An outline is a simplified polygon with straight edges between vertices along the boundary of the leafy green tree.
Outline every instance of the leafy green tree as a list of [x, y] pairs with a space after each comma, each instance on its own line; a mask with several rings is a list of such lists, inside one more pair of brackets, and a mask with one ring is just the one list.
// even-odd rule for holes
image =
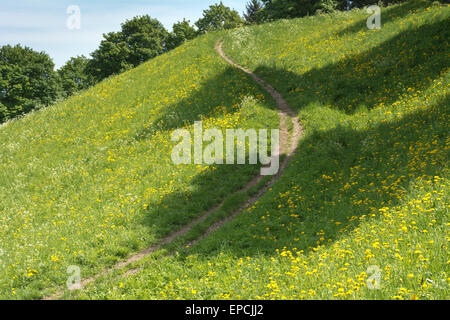
[[[387, 3], [388, 1], [383, 2], [382, 0], [354, 0], [349, 3], [349, 7], [352, 8], [361, 8], [365, 6], [374, 5], [376, 5], [382, 3]], [[401, 2], [402, 1], [390, 0], [389, 1], [389, 3]], [[403, 0], [405, 1], [407, 0]]]
[[8, 109], [0, 102], [0, 123], [4, 122], [7, 118], [8, 120], [9, 114]]
[[204, 33], [213, 31], [231, 29], [238, 27], [244, 24], [244, 22], [237, 11], [231, 9], [220, 2], [219, 4], [211, 5], [208, 9], [203, 11], [203, 17], [198, 20], [195, 24], [199, 30], [200, 33]]
[[318, 1], [312, 0], [263, 0], [264, 6], [265, 4], [264, 15], [265, 19], [269, 20], [273, 20], [285, 18], [292, 18], [301, 17], [314, 14], [317, 2]]
[[[337, 9], [341, 10], [345, 10], [347, 8], [351, 9], [352, 8], [361, 8], [366, 6], [375, 5], [380, 5], [378, 4], [386, 5], [406, 2], [409, 0], [353, 0], [349, 1], [345, 0], [335, 0], [337, 3]], [[325, 0], [325, 2], [331, 2], [326, 0]]]
[[7, 45], [0, 48], [0, 121], [21, 115], [41, 106], [46, 106], [53, 102], [58, 96], [58, 86], [57, 75], [54, 69], [54, 64], [51, 58], [45, 52], [36, 52], [30, 48], [19, 45], [13, 46]]
[[316, 7], [316, 9], [321, 11], [322, 12], [328, 13], [336, 11], [340, 5], [338, 0], [320, 0]]
[[131, 51], [129, 58], [129, 62], [134, 66], [141, 64], [156, 56], [160, 55], [166, 51], [166, 44], [169, 33], [158, 19], [152, 19], [150, 16], [146, 15], [145, 16], [137, 17], [127, 21], [122, 26], [122, 34], [124, 39]]
[[170, 34], [168, 40], [167, 48], [170, 50], [175, 48], [181, 45], [188, 40], [192, 40], [198, 35], [198, 31], [196, 30], [194, 26], [191, 26], [189, 21], [183, 19], [183, 21], [175, 23], [173, 26], [173, 30]]
[[246, 4], [246, 11], [244, 14], [244, 18], [246, 22], [252, 24], [261, 22], [262, 18], [261, 14], [263, 7], [263, 5], [260, 0], [252, 0]]
[[92, 53], [92, 59], [89, 63], [87, 69], [90, 75], [99, 81], [109, 76], [123, 72], [137, 66], [146, 61], [163, 53], [167, 50], [167, 42], [169, 35], [168, 31], [164, 27], [157, 19], [153, 19], [147, 15], [139, 16], [127, 21], [123, 24], [121, 32], [112, 32], [104, 35], [104, 39], [97, 50]]
[[128, 56], [130, 55], [130, 51], [120, 32], [112, 32], [103, 35], [104, 39], [101, 43], [99, 48], [91, 54], [92, 58], [88, 64], [87, 69], [88, 74], [93, 77], [97, 82], [114, 74], [118, 74], [132, 68], [132, 65], [128, 61]]
[[[337, 10], [343, 10], [347, 8], [358, 7], [362, 7], [366, 5], [377, 4], [381, 1], [379, 0], [355, 0], [351, 1], [343, 0], [262, 0], [264, 5], [263, 16], [265, 20], [272, 20], [284, 18], [291, 18], [302, 17], [315, 14], [319, 10], [322, 12], [331, 12]], [[386, 2], [392, 3], [406, 1], [404, 0], [391, 0], [383, 2]]]
[[70, 59], [66, 64], [57, 71], [62, 91], [62, 94], [66, 97], [70, 96], [76, 92], [87, 88], [94, 84], [94, 79], [87, 72], [87, 67], [90, 60], [84, 56], [79, 56]]

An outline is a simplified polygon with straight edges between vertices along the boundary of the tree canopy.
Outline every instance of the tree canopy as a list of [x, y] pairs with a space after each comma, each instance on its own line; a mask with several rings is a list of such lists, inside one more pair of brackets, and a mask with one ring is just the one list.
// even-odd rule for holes
[[203, 11], [203, 17], [198, 20], [195, 24], [199, 30], [200, 33], [204, 33], [208, 32], [221, 30], [232, 29], [241, 26], [244, 22], [237, 11], [230, 9], [221, 2], [210, 6], [209, 9]]
[[137, 66], [146, 61], [161, 54], [166, 51], [169, 33], [159, 21], [147, 15], [136, 17], [122, 24], [122, 30], [119, 32], [112, 32], [104, 35], [104, 39], [101, 43], [99, 48], [91, 54], [92, 58], [88, 66], [89, 73], [93, 75], [97, 81], [99, 81], [109, 76], [123, 72]]
[[311, 0], [262, 0], [265, 6], [264, 11], [265, 18], [268, 20], [272, 20], [284, 18], [292, 18], [304, 16], [309, 15], [314, 13], [315, 5], [317, 1]]
[[404, 2], [408, 0], [354, 0], [350, 1], [346, 0], [262, 0], [264, 7], [262, 11], [264, 20], [273, 20], [285, 18], [291, 18], [302, 17], [315, 14], [318, 10], [324, 12], [328, 12], [336, 10], [336, 9], [343, 10], [347, 8], [361, 8], [365, 6], [374, 5], [382, 3], [384, 4]]
[[194, 26], [191, 26], [190, 22], [184, 19], [183, 21], [175, 23], [173, 26], [173, 30], [170, 34], [168, 40], [168, 44], [167, 49], [170, 50], [182, 45], [185, 41], [193, 39], [198, 35], [198, 33]]
[[263, 5], [261, 1], [259, 0], [252, 0], [246, 4], [246, 10], [244, 14], [244, 18], [247, 23], [256, 23], [261, 21], [261, 14], [263, 9]]
[[93, 77], [87, 73], [87, 67], [90, 60], [84, 56], [79, 56], [70, 59], [66, 64], [57, 71], [59, 78], [61, 88], [65, 97], [69, 96], [80, 90], [86, 89], [94, 83]]
[[41, 106], [46, 106], [53, 102], [57, 97], [58, 93], [58, 83], [53, 61], [45, 52], [37, 52], [27, 47], [6, 45], [0, 48], [0, 122], [23, 114]]

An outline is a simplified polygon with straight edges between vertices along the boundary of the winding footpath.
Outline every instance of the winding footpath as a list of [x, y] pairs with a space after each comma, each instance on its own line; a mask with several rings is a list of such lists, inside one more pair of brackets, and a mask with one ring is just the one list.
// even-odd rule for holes
[[[298, 118], [286, 101], [278, 91], [268, 84], [253, 72], [241, 66], [229, 58], [223, 51], [221, 38], [216, 43], [216, 50], [222, 58], [235, 68], [239, 69], [249, 75], [265, 90], [272, 96], [276, 103], [279, 110], [280, 124], [280, 155], [286, 155], [280, 166], [278, 173], [264, 186], [253, 196], [249, 199], [236, 211], [231, 215], [223, 220], [216, 223], [209, 227], [207, 231], [199, 238], [187, 245], [194, 246], [195, 244], [237, 217], [244, 210], [254, 205], [259, 198], [260, 198], [271, 188], [284, 172], [284, 171], [297, 150], [303, 130]], [[255, 178], [256, 181], [250, 182], [246, 189], [247, 190], [254, 186], [262, 180], [262, 175]], [[291, 120], [293, 127], [291, 134], [289, 133], [288, 124]]]
[[[247, 208], [254, 205], [258, 199], [268, 191], [281, 176], [297, 150], [303, 130], [298, 118], [294, 112], [280, 93], [251, 71], [239, 65], [229, 58], [224, 52], [222, 46], [222, 41], [220, 38], [216, 44], [215, 49], [222, 58], [231, 65], [249, 75], [265, 90], [271, 95], [276, 102], [279, 110], [280, 124], [280, 155], [285, 155], [284, 159], [280, 166], [278, 173], [271, 178], [269, 182], [259, 189], [257, 193], [250, 198], [236, 211], [226, 218], [212, 225], [197, 239], [187, 244], [191, 247], [235, 218]], [[82, 289], [102, 276], [107, 275], [115, 271], [123, 269], [157, 251], [163, 246], [172, 242], [179, 237], [185, 235], [196, 226], [204, 221], [215, 212], [222, 208], [224, 202], [212, 208], [196, 219], [181, 229], [164, 238], [157, 244], [152, 246], [104, 271], [94, 276], [84, 279], [77, 289]], [[234, 193], [235, 194], [247, 191], [259, 184], [263, 180], [264, 176], [258, 175], [242, 189]], [[61, 298], [64, 294], [65, 290], [61, 290], [51, 296], [44, 298], [44, 300], [55, 300]], [[137, 269], [133, 269], [126, 272], [124, 275], [130, 275], [140, 271]], [[289, 133], [289, 122], [292, 121], [292, 131]]]

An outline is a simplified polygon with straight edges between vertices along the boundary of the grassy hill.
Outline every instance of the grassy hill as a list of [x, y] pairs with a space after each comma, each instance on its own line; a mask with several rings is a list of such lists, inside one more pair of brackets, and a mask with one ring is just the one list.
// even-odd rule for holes
[[107, 80], [92, 89], [61, 103], [0, 127], [0, 250], [0, 298], [37, 298], [56, 288], [65, 287], [68, 266], [75, 265], [81, 268], [83, 277], [95, 274], [131, 254], [158, 242], [161, 238], [187, 224], [243, 186], [258, 173], [258, 166], [203, 166], [191, 165], [175, 166], [171, 160], [172, 143], [170, 138], [173, 130], [183, 127], [192, 130], [194, 121], [203, 120], [204, 127], [233, 128], [278, 128], [279, 121], [275, 105], [252, 80], [233, 69], [214, 52], [216, 34], [199, 39], [124, 74]]
[[[181, 240], [124, 269], [101, 277], [81, 292], [66, 293], [66, 298], [102, 299], [448, 299], [449, 183], [449, 105], [448, 97], [450, 8], [421, 0], [382, 9], [382, 30], [367, 30], [367, 13], [363, 10], [277, 22], [234, 30], [226, 34], [209, 34], [58, 105], [0, 127], [0, 241], [3, 252], [0, 262], [0, 298], [36, 298], [65, 287], [67, 265], [80, 265], [86, 278], [151, 244], [184, 225], [250, 181], [259, 169], [254, 166], [173, 166], [170, 160], [170, 132], [179, 127], [191, 128], [193, 121], [203, 118], [210, 126], [255, 128], [278, 127], [279, 123], [273, 101], [245, 74], [228, 66], [214, 51], [214, 41], [223, 36], [225, 53], [238, 63], [250, 69], [272, 84], [298, 113], [305, 131], [297, 153], [282, 177], [254, 206], [192, 247], [184, 247]], [[375, 278], [380, 289], [369, 288]], [[231, 204], [243, 199], [228, 198]]]
[[[159, 299], [352, 299], [448, 299], [448, 242], [449, 238], [448, 203], [449, 107], [448, 94], [449, 72], [449, 8], [419, 1], [382, 9], [382, 30], [368, 30], [365, 26], [368, 15], [363, 10], [273, 23], [236, 30], [225, 35], [225, 50], [231, 58], [254, 71], [278, 89], [298, 113], [306, 130], [295, 159], [275, 186], [256, 205], [227, 225], [192, 248], [188, 248], [175, 255], [155, 254], [137, 265], [134, 274], [120, 272], [100, 279], [78, 298]], [[379, 280], [380, 290], [370, 290], [368, 280]]]

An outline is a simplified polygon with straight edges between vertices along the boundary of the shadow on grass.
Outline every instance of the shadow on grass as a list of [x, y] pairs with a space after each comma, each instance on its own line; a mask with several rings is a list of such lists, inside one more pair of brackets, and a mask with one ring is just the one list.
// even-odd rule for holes
[[314, 69], [301, 75], [289, 72], [285, 70], [269, 68], [264, 66], [257, 68], [256, 73], [263, 76], [284, 94], [293, 107], [299, 107], [317, 103], [338, 109], [348, 114], [369, 110], [381, 102], [387, 105], [395, 102], [404, 94], [409, 94], [411, 89], [418, 91], [427, 88], [434, 79], [438, 78], [449, 64], [448, 49], [448, 40], [450, 36], [450, 20], [445, 20], [412, 29], [392, 38], [376, 47], [358, 55], [353, 55], [337, 63], [329, 65], [319, 69]]
[[196, 90], [186, 98], [163, 111], [156, 120], [152, 122], [149, 126], [136, 135], [136, 140], [142, 140], [150, 138], [154, 134], [159, 131], [169, 131], [194, 124], [194, 122], [214, 117], [219, 117], [222, 115], [231, 114], [239, 111], [242, 98], [247, 95], [251, 95], [255, 96], [262, 93], [255, 83], [249, 86], [250, 81], [243, 81], [242, 74], [230, 66], [223, 72], [201, 84], [200, 88]]
[[[359, 217], [386, 207], [400, 204], [418, 177], [440, 175], [448, 163], [448, 152], [431, 153], [434, 149], [445, 150], [448, 134], [449, 100], [446, 96], [438, 103], [389, 122], [383, 122], [363, 130], [340, 126], [320, 132], [310, 132], [301, 142], [297, 153], [284, 174], [274, 186], [259, 202], [256, 209], [243, 213], [239, 217], [182, 254], [180, 259], [189, 254], [198, 254], [198, 258], [206, 260], [222, 251], [227, 251], [238, 257], [261, 255], [273, 256], [276, 248], [291, 247], [307, 251], [320, 244], [329, 245], [359, 226]], [[410, 87], [415, 91], [427, 89], [434, 79], [438, 78], [447, 66], [446, 49], [448, 34], [448, 22], [438, 22], [402, 34], [367, 52], [325, 67], [300, 75], [277, 69], [260, 68], [256, 71], [269, 83], [273, 84], [289, 101], [292, 107], [299, 109], [305, 105], [327, 105], [348, 113], [356, 113], [360, 107], [370, 109], [373, 103], [383, 99], [386, 104], [398, 100]], [[238, 167], [219, 166], [218, 170], [200, 175], [195, 178], [192, 192], [173, 194], [161, 199], [161, 203], [148, 211], [149, 219], [146, 224], [155, 226], [162, 234], [174, 226], [173, 221], [187, 222], [198, 213], [209, 208], [226, 195], [227, 186], [215, 199], [208, 200], [213, 188], [239, 176], [234, 185], [244, 184]], [[186, 119], [191, 122], [197, 120], [193, 114]], [[167, 222], [151, 216], [168, 217]], [[181, 122], [176, 122], [172, 127], [178, 126]], [[167, 114], [160, 117], [167, 120]], [[189, 273], [189, 265], [184, 269]], [[300, 94], [295, 89], [303, 90]], [[198, 92], [198, 97], [205, 96]], [[336, 80], [342, 88], [337, 87]]]
[[[276, 249], [287, 247], [308, 251], [320, 244], [325, 245], [333, 243], [342, 235], [351, 231], [359, 225], [359, 217], [375, 212], [384, 207], [391, 207], [399, 204], [417, 178], [426, 175], [431, 177], [440, 175], [447, 162], [448, 155], [444, 153], [430, 154], [433, 149], [445, 150], [449, 116], [449, 100], [447, 96], [437, 105], [409, 114], [398, 120], [381, 124], [368, 130], [357, 131], [351, 128], [338, 127], [323, 133], [313, 134], [302, 140], [297, 155], [285, 173], [276, 184], [271, 192], [260, 200], [259, 209], [245, 213], [183, 254], [199, 254], [202, 258], [207, 254], [215, 255], [223, 251], [230, 252], [239, 257], [265, 254], [273, 255]], [[410, 151], [420, 149], [424, 153], [418, 158]]]
[[150, 204], [146, 211], [145, 218], [142, 223], [147, 226], [151, 226], [155, 233], [156, 238], [161, 238], [179, 230], [193, 220], [219, 204], [230, 195], [246, 186], [249, 181], [259, 173], [260, 165], [218, 165], [215, 170], [209, 170], [196, 176], [193, 178], [189, 192], [176, 192], [164, 197], [160, 203]]
[[[153, 203], [149, 203], [142, 224], [154, 231], [156, 238], [161, 238], [178, 230], [213, 207], [219, 204], [229, 196], [247, 185], [253, 178], [259, 174], [260, 165], [248, 165], [224, 165], [210, 166], [209, 170], [192, 178], [189, 191], [178, 192], [172, 193]], [[197, 89], [184, 99], [170, 108], [166, 108], [148, 128], [138, 133], [135, 138], [139, 140], [149, 139], [157, 132], [165, 132], [192, 125], [197, 121], [213, 118], [219, 119], [223, 116], [241, 112], [243, 99], [248, 96], [259, 97], [264, 94], [265, 101], [257, 104], [271, 110], [275, 108], [275, 103], [268, 93], [264, 93], [247, 75], [230, 66], [223, 72], [213, 78], [206, 81]], [[249, 118], [254, 115], [248, 114], [249, 121], [256, 121]]]
[[[298, 152], [290, 166], [270, 194], [262, 199], [256, 211], [244, 214], [185, 253], [204, 255], [209, 253], [216, 254], [223, 250], [228, 250], [239, 256], [262, 254], [273, 254], [274, 250], [290, 245], [302, 250], [308, 250], [317, 245], [324, 234], [328, 243], [336, 240], [342, 232], [349, 232], [357, 227], [360, 217], [384, 207], [398, 204], [418, 177], [440, 175], [448, 160], [439, 153], [434, 155], [425, 154], [419, 159], [414, 158], [410, 151], [422, 145], [425, 153], [432, 140], [437, 142], [431, 147], [444, 150], [448, 132], [449, 100], [446, 96], [439, 104], [405, 116], [393, 122], [382, 123], [375, 127], [360, 131], [353, 128], [340, 126], [325, 132], [312, 133], [302, 140]], [[283, 70], [260, 67], [255, 71], [280, 91], [293, 107], [323, 105], [350, 114], [362, 111], [367, 112], [380, 101], [388, 105], [400, 100], [402, 96], [427, 89], [435, 79], [439, 78], [448, 66], [447, 43], [449, 36], [450, 22], [446, 20], [422, 26], [403, 33], [366, 52], [300, 75]], [[338, 180], [327, 181], [331, 177]]]
[[[399, 5], [385, 8], [381, 14], [381, 21], [382, 25], [384, 25], [402, 18], [414, 11], [422, 9], [428, 7], [430, 3], [420, 0], [416, 0], [412, 1], [409, 1]], [[357, 33], [361, 31], [367, 31], [367, 20], [363, 19], [335, 33], [334, 36], [338, 36], [341, 37], [350, 34]], [[372, 14], [367, 13], [367, 18], [369, 18]]]
[[[367, 214], [370, 210], [395, 205], [409, 188], [410, 183], [423, 174], [438, 175], [445, 163], [433, 164], [436, 159], [424, 158], [424, 166], [419, 170], [410, 167], [409, 148], [419, 141], [427, 144], [435, 135], [439, 136], [439, 147], [443, 148], [445, 144], [447, 116], [448, 98], [438, 106], [407, 116], [393, 123], [382, 124], [365, 132], [346, 127], [338, 127], [325, 132], [312, 134], [302, 141], [295, 159], [272, 191], [273, 199], [263, 198], [259, 206], [265, 209], [255, 213], [244, 214], [185, 253], [215, 253], [226, 248], [240, 255], [267, 253], [284, 246], [293, 245], [300, 249], [307, 249], [317, 245], [323, 230], [329, 241], [336, 240], [342, 228], [348, 231], [357, 226], [358, 217]], [[417, 92], [426, 88], [444, 71], [447, 64], [445, 52], [449, 21], [441, 21], [405, 32], [368, 51], [328, 66], [299, 75], [279, 69], [259, 68], [255, 71], [277, 88], [286, 97], [293, 107], [318, 104], [327, 105], [350, 114], [369, 108], [381, 100], [386, 104], [393, 103], [412, 88]], [[178, 229], [247, 183], [258, 172], [255, 166], [217, 166], [217, 170], [194, 177], [192, 192], [171, 194], [149, 209], [144, 224], [155, 228], [157, 234], [163, 236]], [[199, 114], [205, 116], [212, 115], [215, 105], [220, 105], [231, 113], [236, 104], [235, 95], [249, 94], [247, 86], [242, 86], [233, 68], [204, 85], [201, 89], [173, 108], [177, 117], [165, 112], [157, 121], [164, 130], [177, 128], [200, 119]], [[300, 198], [279, 196], [296, 188], [301, 188]], [[338, 181], [324, 185], [323, 175], [340, 177]], [[218, 104], [210, 103], [220, 96], [229, 91], [227, 100]], [[355, 176], [352, 168], [357, 166], [365, 169]], [[398, 187], [395, 191], [384, 188], [393, 183]], [[338, 228], [330, 223], [331, 219], [342, 224]], [[284, 202], [287, 198], [295, 206], [290, 208]], [[230, 83], [234, 83], [238, 89], [232, 93]], [[189, 109], [195, 102], [199, 102], [198, 109]], [[260, 220], [269, 211], [271, 218]], [[349, 223], [348, 217], [356, 217], [353, 223]], [[293, 241], [303, 232], [301, 241]], [[143, 132], [143, 138], [150, 132]]]

